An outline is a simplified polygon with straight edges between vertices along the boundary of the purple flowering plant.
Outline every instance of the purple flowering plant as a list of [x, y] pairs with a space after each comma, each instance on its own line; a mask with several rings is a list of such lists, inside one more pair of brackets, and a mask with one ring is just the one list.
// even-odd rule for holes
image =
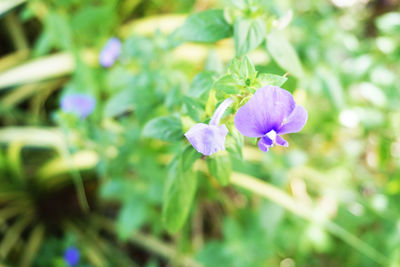
[[286, 77], [270, 74], [256, 75], [258, 74], [254, 66], [246, 56], [242, 60], [234, 59], [229, 69], [229, 73], [216, 81], [214, 86], [221, 91], [220, 95], [225, 96], [230, 96], [217, 108], [208, 125], [203, 123], [198, 123], [191, 127], [184, 135], [197, 151], [206, 156], [209, 156], [217, 152], [225, 149], [225, 138], [228, 133], [227, 127], [224, 125], [218, 126], [219, 120], [226, 109], [230, 105], [235, 101], [236, 103], [235, 108], [237, 111], [234, 117], [233, 123], [237, 130], [244, 136], [248, 137], [259, 138], [258, 146], [263, 152], [267, 152], [269, 148], [275, 145], [287, 147], [289, 144], [281, 135], [301, 131], [307, 120], [307, 111], [301, 106], [297, 104], [293, 98], [292, 94], [288, 91], [279, 87], [286, 81]]
[[262, 151], [267, 152], [270, 147], [277, 145], [286, 147], [290, 144], [279, 135], [301, 131], [307, 120], [307, 111], [301, 106], [296, 104], [290, 92], [277, 86], [267, 86], [257, 90], [255, 94], [251, 97], [247, 103], [240, 107], [235, 116], [234, 123], [239, 132], [245, 136], [259, 138], [258, 145]]
[[211, 155], [221, 150], [225, 150], [225, 138], [228, 132], [228, 128], [224, 125], [219, 125], [221, 119], [225, 111], [233, 102], [233, 98], [226, 98], [218, 107], [210, 120], [209, 124], [199, 123], [191, 127], [185, 134], [185, 136], [197, 151], [201, 153], [206, 156]]
[[80, 252], [77, 247], [71, 246], [66, 249], [64, 253], [64, 261], [69, 265], [67, 266], [73, 267], [78, 265], [80, 260]]
[[111, 37], [107, 42], [101, 51], [99, 55], [99, 61], [100, 65], [106, 68], [108, 68], [112, 66], [115, 62], [121, 53], [122, 49], [122, 45], [120, 40], [115, 37]]
[[[245, 56], [241, 58], [234, 58], [225, 74], [219, 75], [214, 72], [207, 71], [197, 75], [185, 99], [182, 118], [164, 116], [153, 119], [145, 125], [143, 132], [145, 136], [173, 142], [181, 141], [179, 137], [182, 133], [189, 144], [180, 152], [176, 156], [170, 165], [170, 170], [165, 195], [165, 202], [163, 206], [163, 215], [164, 225], [168, 231], [175, 232], [180, 229], [188, 215], [190, 204], [193, 199], [196, 184], [191, 177], [195, 176], [194, 170], [200, 156], [207, 164], [209, 174], [213, 177], [223, 186], [229, 185], [232, 168], [231, 157], [241, 156], [241, 152], [243, 145], [243, 136], [257, 139], [258, 146], [261, 151], [266, 152], [275, 145], [286, 147], [290, 144], [281, 136], [285, 134], [299, 132], [307, 122], [307, 112], [304, 107], [296, 103], [291, 93], [280, 87], [288, 78], [276, 74], [258, 73], [250, 60]], [[209, 88], [202, 88], [208, 84]]]
[[94, 110], [96, 106], [96, 101], [94, 97], [92, 95], [80, 93], [70, 93], [66, 94], [61, 98], [60, 105], [61, 110], [66, 113], [72, 113], [79, 117], [83, 119], [90, 115]]
[[[161, 34], [152, 39], [141, 37], [132, 37], [124, 42], [124, 47], [131, 47], [126, 59], [119, 67], [107, 72], [107, 83], [112, 84], [113, 90], [104, 93], [107, 103], [100, 103], [108, 115], [107, 121], [104, 125], [115, 131], [114, 122], [118, 115], [132, 121], [142, 137], [156, 139], [160, 141], [153, 146], [163, 144], [176, 155], [170, 163], [164, 190], [162, 218], [165, 228], [170, 232], [176, 232], [182, 227], [190, 212], [190, 206], [194, 198], [197, 187], [197, 170], [196, 164], [206, 162], [208, 173], [224, 186], [229, 184], [232, 170], [232, 157], [241, 158], [244, 137], [257, 138], [259, 148], [265, 152], [275, 145], [288, 146], [288, 142], [283, 138], [283, 134], [299, 132], [307, 121], [307, 113], [303, 107], [297, 104], [289, 91], [281, 88], [282, 84], [287, 80], [286, 76], [258, 72], [246, 54], [260, 45], [266, 38], [266, 29], [262, 26], [256, 30], [257, 38], [244, 37], [225, 20], [223, 12], [210, 10], [189, 16], [176, 36], [173, 34], [164, 39]], [[212, 43], [233, 35], [235, 42], [235, 50], [236, 54], [225, 71], [216, 65], [223, 66], [222, 60], [218, 65], [210, 59], [205, 70], [196, 75], [187, 92], [186, 82], [174, 68], [175, 62], [171, 63], [166, 55], [171, 53], [176, 46], [185, 41]], [[61, 109], [67, 113], [73, 113], [83, 119], [88, 117], [96, 108], [96, 101], [92, 96], [80, 94], [65, 94], [61, 101]], [[110, 38], [98, 55], [99, 64], [108, 69], [114, 65], [121, 53], [122, 45], [118, 38]], [[259, 27], [263, 22], [261, 16], [252, 26]], [[246, 19], [237, 16], [236, 20], [243, 20], [243, 26], [248, 25]], [[147, 66], [141, 70], [137, 65], [142, 65]], [[130, 56], [139, 58], [134, 60], [130, 61]], [[133, 227], [128, 227], [125, 231], [130, 232]], [[233, 27], [240, 24], [232, 21]], [[130, 66], [125, 72], [120, 70]], [[199, 23], [204, 26], [198, 29]]]

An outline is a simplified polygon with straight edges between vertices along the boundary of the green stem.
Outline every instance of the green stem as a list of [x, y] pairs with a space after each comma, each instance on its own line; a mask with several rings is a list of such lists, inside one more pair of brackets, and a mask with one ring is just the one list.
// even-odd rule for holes
[[5, 17], [5, 23], [8, 28], [12, 40], [14, 45], [17, 50], [27, 50], [29, 49], [29, 45], [24, 33], [23, 28], [20, 22], [15, 13], [12, 12]]
[[73, 181], [77, 191], [78, 200], [82, 209], [86, 212], [89, 211], [89, 207], [83, 183], [82, 178], [79, 172], [75, 167], [69, 151], [67, 147], [66, 149], [62, 151], [62, 156], [69, 167], [70, 173], [72, 175]]
[[69, 167], [69, 171], [72, 176], [73, 181], [77, 191], [78, 200], [82, 209], [85, 212], [89, 211], [89, 207], [87, 199], [83, 182], [82, 178], [73, 161], [69, 150], [68, 137], [68, 133], [69, 132], [65, 131], [63, 133], [66, 146], [62, 147], [61, 152], [60, 150], [61, 156], [65, 161], [68, 167]]

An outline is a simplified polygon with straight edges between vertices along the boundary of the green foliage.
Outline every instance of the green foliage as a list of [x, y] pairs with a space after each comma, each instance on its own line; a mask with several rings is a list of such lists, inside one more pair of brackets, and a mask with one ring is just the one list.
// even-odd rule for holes
[[169, 117], [166, 116], [162, 117], [155, 118], [151, 120], [144, 126], [143, 131], [143, 135], [147, 137], [153, 138], [165, 141], [176, 141], [181, 140], [183, 135], [181, 122], [179, 118], [173, 117]]
[[207, 158], [207, 163], [210, 174], [223, 186], [229, 185], [232, 168], [230, 159], [228, 155], [215, 155]]
[[183, 26], [179, 29], [179, 33], [181, 37], [184, 41], [199, 42], [212, 43], [217, 41], [232, 36], [232, 29], [230, 25], [225, 21], [222, 10], [208, 10], [203, 12], [195, 13], [188, 17]]
[[215, 72], [211, 71], [203, 71], [196, 75], [193, 80], [189, 90], [188, 95], [193, 97], [200, 98], [206, 97], [211, 89], [214, 81], [213, 77], [215, 76]]
[[246, 54], [250, 51], [258, 47], [262, 43], [265, 38], [266, 30], [265, 22], [260, 17], [255, 19], [236, 19], [234, 27], [234, 35], [236, 54], [237, 56], [241, 56]]
[[271, 85], [276, 86], [282, 86], [287, 80], [287, 78], [278, 75], [266, 73], [260, 73], [258, 76], [258, 81], [260, 82], [261, 86]]
[[124, 204], [118, 216], [116, 224], [118, 237], [123, 240], [127, 240], [132, 234], [136, 230], [145, 222], [146, 218], [146, 212], [147, 208], [144, 202], [139, 199], [131, 199], [126, 203]]
[[221, 92], [227, 94], [236, 94], [240, 92], [240, 84], [239, 86], [233, 76], [228, 74], [228, 75], [223, 76], [217, 80], [214, 84], [214, 87], [218, 93]]
[[170, 168], [168, 174], [168, 179], [165, 186], [163, 210], [162, 213], [162, 217], [165, 228], [171, 233], [177, 232], [183, 225], [188, 217], [197, 188], [197, 176], [192, 167], [196, 159], [201, 155], [191, 147], [187, 147], [183, 152], [176, 157], [170, 165]]
[[294, 49], [284, 36], [278, 32], [271, 32], [267, 37], [267, 48], [269, 52], [272, 57], [277, 63], [280, 66], [291, 74], [300, 79], [303, 75], [303, 70], [299, 59]]

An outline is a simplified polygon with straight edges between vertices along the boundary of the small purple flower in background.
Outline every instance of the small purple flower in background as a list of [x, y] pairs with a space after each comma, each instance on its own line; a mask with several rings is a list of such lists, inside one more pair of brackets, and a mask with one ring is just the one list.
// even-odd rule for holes
[[96, 102], [93, 96], [84, 94], [75, 93], [73, 94], [68, 94], [63, 96], [60, 103], [61, 107], [62, 110], [67, 113], [73, 113], [82, 118], [82, 119], [85, 118], [93, 112], [95, 108]]
[[290, 92], [278, 87], [271, 86], [267, 86], [258, 90], [245, 105], [240, 108], [236, 114], [234, 120], [235, 125], [241, 134], [248, 137], [258, 137], [262, 138], [258, 142], [258, 146], [262, 151], [267, 152], [269, 148], [275, 144], [287, 147], [289, 143], [281, 137], [280, 134], [294, 133], [300, 131], [306, 123], [308, 115], [306, 110], [301, 106], [296, 104]]
[[99, 58], [99, 62], [102, 66], [107, 68], [112, 66], [121, 53], [121, 48], [122, 46], [120, 40], [114, 37], [110, 39], [107, 42], [100, 53]]
[[233, 99], [229, 98], [221, 103], [216, 110], [213, 115], [209, 123], [210, 124], [199, 123], [190, 128], [185, 134], [185, 136], [193, 146], [196, 150], [204, 155], [208, 156], [213, 154], [220, 150], [224, 150], [225, 138], [228, 132], [227, 126], [223, 125], [218, 126], [220, 121], [226, 109], [233, 103]]
[[80, 254], [79, 250], [75, 247], [70, 247], [66, 249], [64, 255], [64, 259], [67, 264], [72, 267], [72, 266], [76, 266], [79, 262], [80, 258]]

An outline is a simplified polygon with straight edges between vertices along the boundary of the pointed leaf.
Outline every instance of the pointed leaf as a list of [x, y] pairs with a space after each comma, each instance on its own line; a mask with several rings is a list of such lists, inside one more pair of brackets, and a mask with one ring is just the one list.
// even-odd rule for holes
[[266, 34], [266, 28], [265, 23], [262, 18], [250, 19], [238, 18], [234, 25], [234, 37], [236, 52], [236, 56], [241, 56], [246, 54], [260, 45], [265, 38]]
[[166, 116], [162, 116], [151, 120], [144, 126], [143, 131], [144, 136], [170, 142], [181, 140], [183, 138], [183, 134], [182, 125], [180, 119], [175, 117]]
[[198, 13], [196, 13], [188, 17], [183, 26], [178, 30], [184, 40], [184, 41], [201, 42], [212, 43], [224, 38], [230, 37], [232, 34], [232, 30], [231, 26], [227, 23], [223, 15], [223, 10], [208, 10]]
[[267, 37], [267, 48], [272, 57], [277, 63], [281, 67], [286, 70], [291, 74], [298, 78], [300, 78], [303, 74], [303, 70], [299, 59], [297, 54], [295, 50], [286, 38], [285, 36], [278, 32], [271, 32]]
[[192, 203], [197, 187], [197, 175], [193, 170], [192, 166], [196, 159], [201, 155], [190, 146], [185, 149], [181, 155], [177, 156], [171, 164], [167, 182], [166, 181], [162, 216], [163, 222], [166, 229], [171, 233], [177, 232], [184, 224], [189, 214]]
[[266, 73], [262, 73], [258, 75], [257, 79], [260, 83], [262, 88], [263, 87], [268, 85], [277, 86], [282, 86], [287, 80], [287, 78], [285, 77], [273, 74]]
[[232, 169], [231, 162], [228, 154], [223, 155], [219, 154], [220, 155], [214, 155], [207, 158], [207, 163], [210, 174], [223, 186], [228, 185], [230, 181], [230, 177]]

